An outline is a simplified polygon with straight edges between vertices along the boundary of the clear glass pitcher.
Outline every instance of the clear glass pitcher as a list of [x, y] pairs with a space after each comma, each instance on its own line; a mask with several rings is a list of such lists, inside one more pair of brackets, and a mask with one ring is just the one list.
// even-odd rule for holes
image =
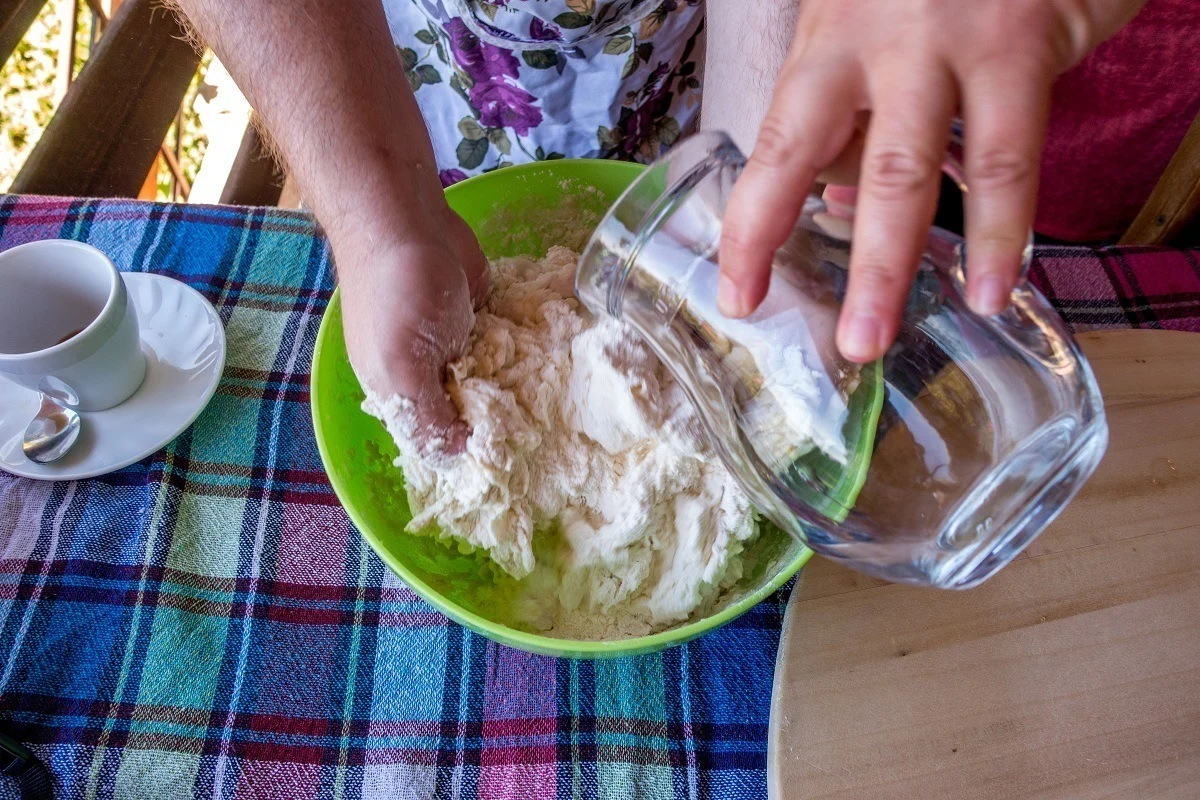
[[[1009, 562], [1059, 514], [1098, 465], [1108, 440], [1102, 400], [1092, 372], [1051, 305], [1022, 277], [1007, 311], [991, 317], [976, 316], [965, 304], [965, 247], [962, 238], [935, 228], [930, 235], [896, 342], [881, 360], [862, 367], [839, 357], [834, 341], [835, 322], [846, 290], [851, 225], [830, 215], [820, 197], [811, 196], [790, 240], [777, 252], [766, 301], [747, 319], [727, 319], [716, 308], [717, 254], [726, 202], [746, 159], [726, 136], [708, 132], [682, 142], [638, 177], [605, 216], [586, 249], [577, 274], [576, 294], [592, 312], [618, 317], [644, 337], [689, 393], [716, 452], [765, 516], [818, 552], [886, 580], [949, 588], [976, 586]], [[962, 170], [952, 156], [946, 170], [962, 184]]]

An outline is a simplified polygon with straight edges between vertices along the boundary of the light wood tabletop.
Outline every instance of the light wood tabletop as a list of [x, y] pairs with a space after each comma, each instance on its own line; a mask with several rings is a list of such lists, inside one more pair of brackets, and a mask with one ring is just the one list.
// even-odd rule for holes
[[814, 557], [789, 603], [776, 675], [769, 744], [769, 789], [774, 798], [922, 798], [1043, 798], [1200, 798], [1200, 335], [1155, 331], [1089, 333], [1079, 337], [1104, 393], [1110, 428], [1110, 447], [1097, 472], [1062, 516], [1012, 564], [982, 587], [965, 592], [945, 592], [885, 584]]

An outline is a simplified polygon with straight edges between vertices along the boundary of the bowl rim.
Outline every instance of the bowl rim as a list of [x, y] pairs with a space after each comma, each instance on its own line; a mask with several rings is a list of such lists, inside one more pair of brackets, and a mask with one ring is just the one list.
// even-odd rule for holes
[[[813, 555], [813, 551], [803, 544], [795, 557], [782, 565], [777, 574], [755, 591], [728, 605], [716, 614], [650, 635], [614, 640], [586, 640], [564, 639], [527, 632], [489, 620], [445, 597], [423, 581], [389, 551], [382, 540], [361, 517], [353, 502], [348, 501], [350, 494], [328, 446], [324, 426], [319, 413], [323, 358], [328, 337], [335, 334], [331, 320], [336, 309], [340, 317], [340, 287], [336, 287], [322, 315], [313, 352], [310, 374], [310, 410], [316, 442], [322, 465], [340, 504], [365, 540], [386, 565], [417, 594], [451, 619], [494, 641], [531, 652], [576, 657], [600, 657], [653, 651], [680, 644], [722, 626], [745, 613], [776, 591], [797, 574]], [[550, 162], [533, 162], [470, 178], [477, 185], [496, 174], [540, 171], [547, 164], [569, 165], [579, 163], [596, 164], [592, 159], [561, 159]], [[454, 189], [468, 182], [464, 181], [445, 190], [449, 199]]]

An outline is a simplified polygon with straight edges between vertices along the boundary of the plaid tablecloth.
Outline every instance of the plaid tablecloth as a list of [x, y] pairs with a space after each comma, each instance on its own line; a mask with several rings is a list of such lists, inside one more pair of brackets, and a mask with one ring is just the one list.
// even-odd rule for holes
[[[8, 197], [0, 201], [0, 250], [31, 240], [58, 237], [88, 241], [108, 253], [122, 270], [159, 272], [185, 281], [214, 301], [228, 330], [228, 362], [218, 394], [193, 427], [157, 456], [104, 478], [79, 483], [44, 484], [0, 474], [0, 728], [28, 744], [52, 770], [58, 798], [304, 797], [456, 798], [752, 798], [764, 796], [769, 700], [784, 598], [782, 594], [720, 631], [664, 653], [625, 660], [578, 662], [533, 656], [500, 647], [447, 621], [392, 576], [356, 534], [328, 485], [319, 462], [309, 418], [308, 370], [317, 327], [334, 285], [327, 244], [308, 216], [277, 211]], [[1200, 254], [1144, 250], [1041, 250], [1032, 276], [1077, 328], [1142, 326], [1200, 330]], [[15, 791], [0, 780], [0, 798]]]

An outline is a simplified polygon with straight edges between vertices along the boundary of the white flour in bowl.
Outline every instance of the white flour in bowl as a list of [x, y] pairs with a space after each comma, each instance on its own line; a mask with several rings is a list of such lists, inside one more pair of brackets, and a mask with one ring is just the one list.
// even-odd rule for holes
[[400, 398], [366, 397], [364, 410], [383, 421], [402, 452], [395, 464], [403, 470], [415, 516], [407, 530], [457, 538], [487, 551], [498, 565], [528, 587], [519, 612], [531, 629], [564, 638], [601, 639], [642, 635], [683, 622], [709, 605], [740, 576], [742, 547], [758, 530], [757, 516], [747, 498], [703, 440], [697, 417], [679, 385], [634, 332], [615, 320], [594, 318], [572, 295], [577, 254], [554, 247], [543, 260], [505, 259], [492, 263], [492, 295], [477, 316], [466, 354], [448, 367], [447, 389], [472, 431], [462, 455], [424, 454], [415, 438], [411, 404]]

